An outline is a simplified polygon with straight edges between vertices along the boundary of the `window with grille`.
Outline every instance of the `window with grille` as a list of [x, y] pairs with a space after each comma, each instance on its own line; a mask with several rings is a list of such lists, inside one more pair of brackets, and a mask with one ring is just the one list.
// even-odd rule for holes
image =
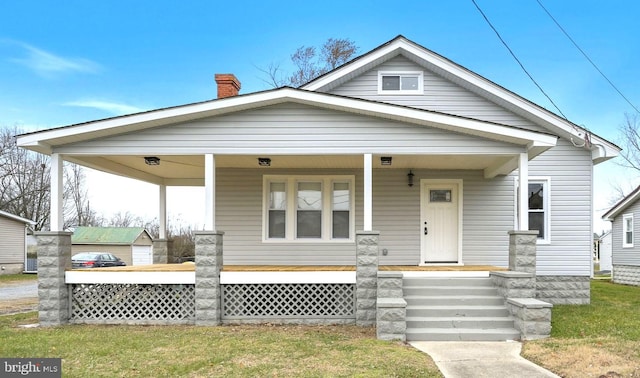
[[264, 223], [265, 241], [352, 241], [354, 233], [354, 203], [353, 198], [354, 176], [275, 176], [265, 175], [264, 180]]

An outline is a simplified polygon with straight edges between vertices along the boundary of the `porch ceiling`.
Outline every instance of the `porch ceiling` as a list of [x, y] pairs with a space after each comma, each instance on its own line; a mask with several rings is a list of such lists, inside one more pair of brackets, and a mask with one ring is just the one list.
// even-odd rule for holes
[[[204, 155], [154, 155], [160, 159], [160, 164], [155, 166], [145, 164], [144, 156], [140, 155], [84, 156], [65, 156], [67, 160], [98, 170], [153, 183], [173, 186], [204, 185]], [[236, 168], [241, 169], [258, 168], [266, 171], [280, 169], [359, 169], [363, 168], [363, 155], [275, 155], [256, 156], [242, 155], [215, 155], [216, 168]], [[381, 166], [380, 155], [373, 155], [373, 169], [423, 169], [446, 170], [484, 170], [508, 164], [514, 157], [510, 155], [383, 155], [392, 157], [392, 164], [388, 166]], [[258, 167], [258, 157], [267, 157], [271, 159], [271, 167]]]

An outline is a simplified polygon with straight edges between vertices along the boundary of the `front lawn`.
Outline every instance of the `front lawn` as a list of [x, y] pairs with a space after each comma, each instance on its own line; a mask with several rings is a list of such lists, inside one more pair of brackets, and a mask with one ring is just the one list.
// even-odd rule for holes
[[63, 376], [68, 377], [279, 377], [443, 377], [429, 356], [401, 343], [375, 340], [375, 329], [350, 326], [233, 326], [211, 327], [179, 326], [100, 326], [74, 325], [52, 328], [17, 328], [18, 324], [37, 323], [36, 313], [0, 317], [0, 357], [63, 357]]
[[37, 280], [37, 274], [8, 274], [4, 275], [0, 275], [0, 286], [1, 284], [17, 282], [29, 281], [33, 281]]
[[566, 305], [555, 305], [552, 312], [552, 337], [548, 339], [528, 342], [524, 343], [522, 356], [547, 368], [564, 377], [598, 377], [602, 375], [616, 376], [613, 372], [625, 377], [640, 377], [640, 287], [629, 286], [614, 284], [608, 281], [594, 280], [591, 284], [591, 304], [582, 306]]

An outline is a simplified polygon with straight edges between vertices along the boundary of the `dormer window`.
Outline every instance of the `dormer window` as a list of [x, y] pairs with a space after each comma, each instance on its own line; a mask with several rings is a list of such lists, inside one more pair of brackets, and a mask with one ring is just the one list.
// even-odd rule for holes
[[404, 72], [400, 71], [380, 71], [378, 74], [378, 94], [423, 94], [423, 71], [408, 71]]

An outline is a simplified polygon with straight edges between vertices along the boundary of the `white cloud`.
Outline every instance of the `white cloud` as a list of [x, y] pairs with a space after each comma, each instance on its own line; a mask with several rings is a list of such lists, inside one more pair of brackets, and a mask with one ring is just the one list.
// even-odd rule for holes
[[105, 111], [114, 115], [121, 115], [141, 112], [147, 110], [135, 106], [113, 102], [96, 100], [81, 100], [79, 101], [74, 101], [65, 103], [62, 105], [69, 106], [92, 108], [97, 109]]
[[94, 73], [100, 70], [101, 66], [97, 63], [87, 59], [81, 58], [71, 58], [59, 56], [54, 54], [22, 42], [12, 41], [11, 42], [23, 48], [28, 55], [24, 58], [14, 58], [13, 61], [26, 66], [34, 71], [38, 74], [45, 77], [51, 77], [57, 74], [71, 72]]

